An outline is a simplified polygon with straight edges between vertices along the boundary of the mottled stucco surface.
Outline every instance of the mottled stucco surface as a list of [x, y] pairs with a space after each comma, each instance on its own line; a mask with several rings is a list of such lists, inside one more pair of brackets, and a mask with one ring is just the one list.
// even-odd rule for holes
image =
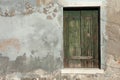
[[10, 74], [14, 72], [26, 73], [26, 74], [32, 71], [38, 70], [39, 72], [39, 69], [43, 71], [43, 72], [47, 72], [50, 73], [63, 67], [63, 47], [62, 22], [62, 7], [58, 6], [59, 5], [55, 3], [50, 1], [46, 1], [45, 0], [46, 4], [43, 4], [43, 3], [39, 5], [36, 4], [36, 1], [30, 0], [32, 1], [16, 0], [18, 1], [14, 0], [8, 1], [10, 0], [6, 0], [4, 1], [0, 1], [0, 9], [1, 7], [0, 14], [0, 60], [0, 74], [3, 75]]
[[[78, 1], [68, 0], [47, 0], [40, 0], [40, 4], [39, 2], [38, 4], [39, 0], [10, 0], [0, 0], [0, 80], [33, 80], [33, 78], [37, 78], [35, 80], [43, 79], [48, 80], [119, 80], [120, 78], [120, 56], [119, 51], [120, 53], [120, 47], [119, 43], [120, 39], [120, 19], [119, 21], [120, 15], [120, 1], [118, 0], [76, 0]], [[63, 54], [64, 56], [63, 49], [63, 6], [72, 5], [76, 5], [81, 4], [84, 2], [85, 5], [85, 2], [94, 4], [100, 2], [101, 4], [101, 45], [102, 59], [101, 57], [102, 62], [101, 65], [104, 70], [104, 74], [73, 74], [72, 73], [66, 74], [61, 74], [60, 71], [63, 67]]]

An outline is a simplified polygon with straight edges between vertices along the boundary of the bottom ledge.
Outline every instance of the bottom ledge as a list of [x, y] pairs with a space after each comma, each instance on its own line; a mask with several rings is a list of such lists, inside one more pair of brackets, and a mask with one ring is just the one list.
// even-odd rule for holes
[[68, 73], [68, 74], [72, 73], [73, 74], [104, 74], [104, 70], [103, 69], [95, 68], [63, 68], [65, 69], [61, 69], [61, 73], [64, 74]]

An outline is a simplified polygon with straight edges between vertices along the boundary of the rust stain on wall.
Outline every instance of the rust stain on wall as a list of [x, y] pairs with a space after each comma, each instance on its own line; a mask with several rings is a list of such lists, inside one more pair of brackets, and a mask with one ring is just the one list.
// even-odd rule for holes
[[10, 39], [8, 39], [0, 42], [0, 51], [4, 51], [9, 47], [14, 47], [18, 52], [20, 49], [20, 43], [18, 39], [12, 38]]
[[40, 0], [36, 0], [37, 7], [38, 6], [40, 6], [40, 2], [42, 2]]
[[119, 59], [118, 64], [120, 64], [120, 60]]

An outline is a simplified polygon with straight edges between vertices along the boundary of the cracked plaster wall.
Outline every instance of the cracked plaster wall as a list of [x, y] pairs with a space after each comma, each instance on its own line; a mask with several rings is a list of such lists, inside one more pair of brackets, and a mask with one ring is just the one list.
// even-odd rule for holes
[[[51, 0], [47, 1], [41, 0], [10, 0], [12, 1], [6, 0], [0, 0], [0, 75], [0, 79], [10, 80], [14, 79], [15, 80], [20, 80], [20, 78], [23, 80], [31, 80], [31, 78], [36, 78], [40, 77], [44, 79], [45, 78], [48, 80], [119, 80], [120, 78], [120, 56], [119, 52], [120, 45], [119, 47], [120, 33], [120, 24], [119, 15], [120, 11], [119, 0], [75, 0], [77, 1], [69, 0]], [[66, 74], [60, 75], [60, 69], [63, 68], [63, 37], [62, 33], [63, 29], [63, 7], [65, 6], [69, 6], [90, 4], [91, 5], [96, 3], [100, 3], [101, 5], [101, 44], [102, 62], [101, 67], [105, 70], [104, 74], [87, 75], [87, 74], [82, 75], [80, 74]]]

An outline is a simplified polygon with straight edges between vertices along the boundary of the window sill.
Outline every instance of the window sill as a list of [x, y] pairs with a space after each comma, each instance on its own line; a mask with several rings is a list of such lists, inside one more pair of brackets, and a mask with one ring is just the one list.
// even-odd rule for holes
[[104, 74], [104, 70], [103, 69], [95, 68], [65, 68], [61, 70], [61, 73], [64, 74], [68, 73], [79, 74]]

